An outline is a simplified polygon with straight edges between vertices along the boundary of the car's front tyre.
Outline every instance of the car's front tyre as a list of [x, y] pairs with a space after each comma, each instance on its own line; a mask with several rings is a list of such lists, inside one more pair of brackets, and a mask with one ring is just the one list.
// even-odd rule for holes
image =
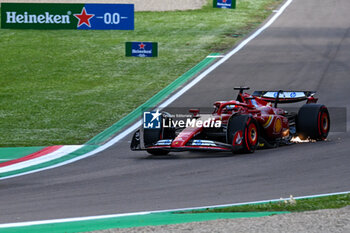
[[259, 142], [259, 130], [258, 125], [256, 121], [252, 116], [248, 115], [238, 115], [236, 116], [231, 116], [228, 123], [227, 130], [227, 142], [233, 146], [233, 153], [253, 153], [258, 146]]

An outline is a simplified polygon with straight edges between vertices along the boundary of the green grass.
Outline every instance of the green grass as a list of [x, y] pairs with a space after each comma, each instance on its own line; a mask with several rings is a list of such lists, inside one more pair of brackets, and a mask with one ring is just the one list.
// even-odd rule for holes
[[[201, 10], [166, 12], [135, 12], [135, 31], [129, 31], [28, 30], [16, 30], [0, 29], [0, 147], [25, 146], [37, 146], [63, 144], [82, 144], [123, 117], [196, 64], [210, 53], [226, 51], [270, 15], [273, 8], [279, 4], [282, 0], [239, 0], [236, 10], [213, 9], [210, 2]], [[159, 43], [159, 58], [125, 58], [125, 41], [151, 41]]]
[[350, 205], [350, 194], [345, 194], [343, 195], [338, 195], [322, 197], [295, 200], [295, 204], [291, 204], [288, 200], [286, 204], [284, 201], [276, 202], [272, 202], [261, 204], [256, 204], [235, 206], [222, 208], [207, 209], [202, 211], [192, 211], [198, 213], [209, 213], [216, 212], [214, 213], [225, 212], [249, 212], [282, 211], [297, 212], [306, 211], [310, 211], [322, 209], [330, 209], [341, 208]]

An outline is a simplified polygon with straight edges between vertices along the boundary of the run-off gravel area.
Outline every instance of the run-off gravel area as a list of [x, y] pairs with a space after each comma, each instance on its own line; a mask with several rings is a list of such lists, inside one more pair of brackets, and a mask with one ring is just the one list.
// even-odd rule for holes
[[169, 233], [182, 233], [187, 232], [210, 233], [214, 232], [241, 233], [255, 232], [264, 233], [278, 233], [282, 232], [295, 233], [305, 232], [312, 233], [331, 233], [350, 232], [350, 206], [344, 208], [338, 209], [311, 211], [307, 212], [287, 214], [256, 218], [228, 219], [203, 222], [198, 222], [183, 224], [156, 226], [143, 227], [123, 229], [116, 229], [93, 232], [96, 233], [134, 233], [146, 232]]

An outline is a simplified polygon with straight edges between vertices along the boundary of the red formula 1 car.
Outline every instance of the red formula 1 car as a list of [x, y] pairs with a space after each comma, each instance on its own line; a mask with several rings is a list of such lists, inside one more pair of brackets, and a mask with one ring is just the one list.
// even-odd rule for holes
[[[185, 122], [175, 122], [172, 115], [165, 113], [153, 112], [150, 121], [148, 125], [144, 124], [133, 136], [131, 144], [131, 150], [147, 150], [148, 153], [155, 155], [165, 155], [172, 151], [190, 151], [194, 150], [217, 151], [231, 151], [234, 153], [252, 153], [259, 147], [270, 148], [285, 144], [290, 144], [293, 137], [298, 137], [302, 139], [325, 140], [330, 129], [330, 119], [328, 111], [324, 105], [316, 104], [317, 98], [313, 97], [316, 92], [306, 91], [255, 91], [252, 95], [242, 92], [250, 87], [238, 87], [234, 90], [240, 90], [236, 100], [224, 101], [218, 101], [214, 103], [214, 112], [204, 119], [199, 113], [199, 109], [191, 109], [192, 117]], [[301, 101], [307, 101], [297, 112], [289, 112], [283, 109], [277, 107], [277, 103], [293, 103]], [[156, 127], [152, 127], [155, 120], [158, 120]]]

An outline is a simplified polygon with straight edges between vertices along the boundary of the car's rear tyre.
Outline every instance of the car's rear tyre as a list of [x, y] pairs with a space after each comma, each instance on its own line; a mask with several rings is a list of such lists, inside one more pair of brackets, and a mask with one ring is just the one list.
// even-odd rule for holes
[[237, 116], [231, 116], [228, 123], [227, 130], [227, 143], [233, 145], [233, 153], [253, 153], [259, 145], [259, 128], [257, 123], [253, 117], [249, 115], [239, 115]]
[[327, 138], [330, 128], [330, 119], [328, 109], [324, 105], [318, 104], [304, 104], [300, 109], [298, 113], [297, 120], [297, 133], [300, 139], [304, 140], [309, 138], [315, 140], [324, 140]]

